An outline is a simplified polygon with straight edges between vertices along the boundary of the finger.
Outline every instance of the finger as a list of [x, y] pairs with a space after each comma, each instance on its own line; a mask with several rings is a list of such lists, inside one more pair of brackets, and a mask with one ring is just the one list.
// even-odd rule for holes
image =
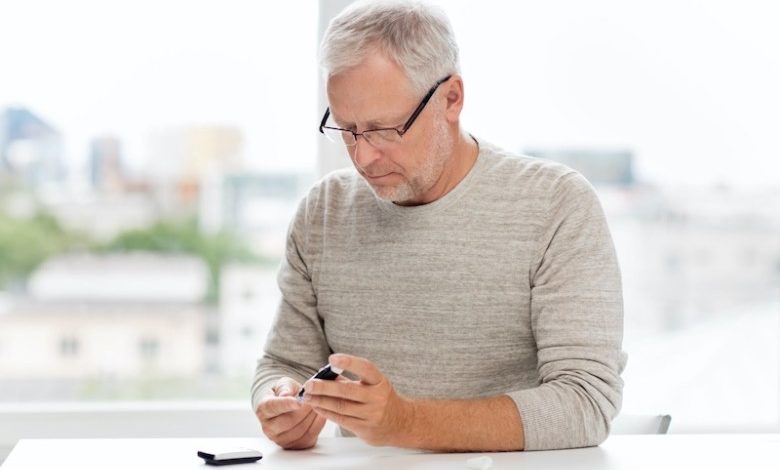
[[331, 355], [329, 359], [329, 363], [334, 366], [347, 370], [360, 377], [362, 383], [369, 385], [375, 385], [380, 383], [384, 380], [384, 376], [372, 362], [364, 358], [339, 353]]
[[282, 377], [276, 382], [272, 388], [272, 390], [276, 396], [296, 396], [298, 392], [302, 386], [298, 382], [293, 379], [289, 377]]
[[261, 419], [268, 420], [283, 414], [298, 410], [302, 405], [296, 398], [290, 397], [269, 397], [262, 401], [258, 408], [258, 412]]
[[351, 431], [358, 429], [364, 424], [363, 420], [348, 416], [344, 416], [327, 409], [321, 408], [314, 408], [314, 411], [319, 415]]
[[314, 445], [325, 424], [326, 420], [325, 418], [312, 411], [314, 418], [311, 424], [303, 435], [297, 440], [291, 443], [286, 446], [287, 449], [304, 449], [309, 448]]
[[307, 405], [316, 408], [328, 410], [340, 415], [356, 418], [362, 420], [364, 419], [365, 409], [365, 405], [358, 403], [338, 398], [310, 395], [304, 398]]
[[[280, 416], [263, 424], [263, 431], [268, 438], [285, 448], [296, 448], [292, 445], [297, 441], [301, 441], [306, 440], [305, 434], [312, 428], [312, 421], [325, 420], [315, 412], [312, 407], [306, 406], [300, 411]], [[324, 425], [324, 421], [321, 426], [315, 430], [317, 434], [314, 437], [314, 441], [307, 446], [310, 447], [316, 440], [316, 438]], [[305, 448], [306, 446], [298, 448]]]
[[269, 433], [275, 436], [278, 436], [294, 428], [304, 421], [308, 415], [312, 414], [312, 410], [309, 406], [305, 409], [301, 409], [297, 411], [282, 414], [265, 421], [263, 428]]
[[340, 382], [317, 380], [310, 381], [305, 390], [304, 399], [309, 395], [326, 396], [338, 398], [360, 403], [364, 403], [368, 402], [370, 396], [370, 392], [365, 385], [359, 382], [348, 381], [344, 382]]
[[310, 412], [305, 414], [295, 423], [291, 426], [284, 428], [281, 432], [276, 435], [276, 440], [280, 445], [291, 444], [294, 442], [299, 440], [307, 432], [314, 420], [318, 416], [312, 409]]

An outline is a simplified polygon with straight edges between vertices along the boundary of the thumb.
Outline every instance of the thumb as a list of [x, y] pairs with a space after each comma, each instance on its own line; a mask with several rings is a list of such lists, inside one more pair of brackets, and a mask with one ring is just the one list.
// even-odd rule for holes
[[298, 392], [302, 386], [298, 382], [291, 378], [287, 377], [282, 377], [284, 378], [279, 379], [273, 387], [273, 391], [275, 395], [280, 397], [291, 396], [295, 396]]

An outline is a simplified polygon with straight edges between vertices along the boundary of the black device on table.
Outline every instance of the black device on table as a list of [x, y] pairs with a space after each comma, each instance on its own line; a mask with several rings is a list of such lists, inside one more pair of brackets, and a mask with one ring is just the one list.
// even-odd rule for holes
[[210, 449], [202, 450], [197, 452], [198, 457], [202, 457], [207, 465], [211, 465], [218, 466], [245, 463], [251, 463], [256, 462], [263, 457], [261, 452], [253, 449], [240, 448], [220, 449]]

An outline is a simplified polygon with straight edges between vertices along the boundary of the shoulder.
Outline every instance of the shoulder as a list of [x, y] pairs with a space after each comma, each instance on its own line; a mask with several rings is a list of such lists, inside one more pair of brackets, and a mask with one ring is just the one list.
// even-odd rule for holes
[[340, 212], [344, 209], [355, 206], [358, 202], [371, 197], [372, 193], [360, 175], [352, 167], [333, 171], [314, 183], [302, 200], [299, 206], [297, 218], [306, 220], [307, 224], [321, 220], [327, 211], [332, 214]]
[[307, 201], [311, 204], [323, 204], [328, 205], [337, 204], [342, 201], [349, 201], [360, 196], [368, 189], [365, 183], [358, 173], [352, 168], [343, 168], [327, 174], [313, 185], [306, 196]]
[[539, 198], [549, 200], [572, 194], [594, 193], [593, 189], [590, 183], [577, 171], [565, 165], [552, 161], [507, 151], [492, 144], [480, 142], [480, 157], [485, 159], [482, 181], [484, 186], [495, 190], [525, 198]]

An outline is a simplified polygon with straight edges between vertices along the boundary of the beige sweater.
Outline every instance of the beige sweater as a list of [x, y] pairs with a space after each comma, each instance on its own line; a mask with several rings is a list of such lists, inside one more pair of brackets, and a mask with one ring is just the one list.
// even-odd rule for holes
[[623, 317], [620, 273], [604, 214], [591, 185], [574, 170], [547, 161], [510, 154], [483, 142], [476, 163], [459, 185], [439, 200], [423, 206], [403, 207], [377, 199], [356, 171], [338, 171], [315, 185], [300, 205], [289, 231], [286, 252], [278, 277], [282, 299], [251, 389], [254, 409], [276, 379], [286, 375], [304, 383], [335, 351], [370, 358], [390, 380], [398, 392], [409, 397], [444, 398], [474, 398], [507, 394], [515, 401], [522, 419], [527, 450], [595, 446], [608, 436], [611, 421], [620, 410], [623, 384], [620, 375], [627, 359], [621, 348]]

